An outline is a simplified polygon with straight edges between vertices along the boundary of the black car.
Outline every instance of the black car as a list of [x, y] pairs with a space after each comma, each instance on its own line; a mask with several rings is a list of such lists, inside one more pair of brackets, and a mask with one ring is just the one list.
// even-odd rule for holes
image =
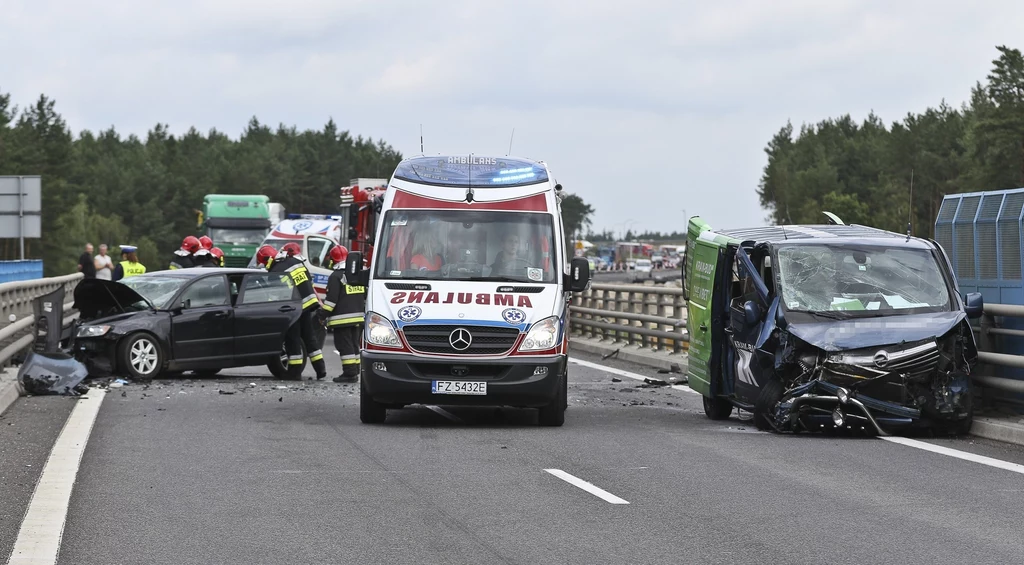
[[190, 268], [149, 273], [115, 282], [97, 279], [82, 280], [74, 291], [74, 307], [81, 313], [68, 345], [72, 353], [88, 367], [91, 376], [119, 374], [146, 381], [160, 374], [193, 371], [201, 375], [212, 375], [225, 368], [266, 364], [275, 377], [285, 378], [287, 357], [283, 352], [284, 335], [301, 315], [301, 303], [296, 291], [278, 276], [261, 270]]

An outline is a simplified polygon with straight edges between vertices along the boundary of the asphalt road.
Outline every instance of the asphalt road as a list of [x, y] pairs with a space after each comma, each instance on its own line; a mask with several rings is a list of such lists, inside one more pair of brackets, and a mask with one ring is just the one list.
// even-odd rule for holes
[[[215, 379], [166, 381], [111, 390], [101, 405], [72, 493], [59, 559], [61, 564], [322, 563], [571, 563], [1024, 563], [1022, 474], [876, 439], [759, 433], [738, 417], [720, 423], [704, 419], [699, 396], [684, 390], [640, 387], [640, 382], [588, 367], [572, 364], [566, 425], [560, 429], [535, 427], [535, 413], [527, 410], [417, 407], [389, 413], [387, 424], [369, 427], [358, 422], [357, 387], [326, 382], [285, 383], [243, 369]], [[25, 425], [34, 418], [41, 422], [32, 442], [45, 441], [73, 400], [46, 398], [21, 400], [0, 424]], [[1021, 448], [969, 438], [928, 442], [1024, 464]], [[577, 358], [655, 377], [656, 371], [577, 354]], [[595, 495], [547, 471], [558, 470], [599, 487]], [[0, 548], [12, 547], [10, 520], [0, 518]], [[3, 452], [39, 463], [38, 448]], [[25, 407], [51, 407], [41, 419]], [[0, 463], [0, 474], [19, 466]]]

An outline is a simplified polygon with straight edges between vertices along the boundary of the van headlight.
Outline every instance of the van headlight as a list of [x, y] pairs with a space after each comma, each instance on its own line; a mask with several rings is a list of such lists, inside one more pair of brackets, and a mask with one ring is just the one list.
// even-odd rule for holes
[[81, 326], [77, 329], [76, 336], [80, 338], [99, 337], [104, 335], [110, 331], [111, 326], [107, 325], [88, 325], [84, 326]]
[[371, 311], [366, 318], [365, 329], [365, 334], [367, 342], [377, 346], [390, 347], [401, 347], [401, 343], [394, 328], [389, 320], [382, 316]]
[[552, 349], [556, 346], [559, 335], [559, 318], [554, 316], [535, 323], [528, 333], [519, 349], [520, 352]]

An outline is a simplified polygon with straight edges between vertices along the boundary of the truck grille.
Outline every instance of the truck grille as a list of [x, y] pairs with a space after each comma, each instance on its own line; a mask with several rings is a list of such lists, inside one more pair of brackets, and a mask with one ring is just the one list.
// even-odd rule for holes
[[[457, 325], [409, 325], [404, 328], [405, 337], [409, 345], [413, 350], [424, 353], [456, 354], [463, 355], [494, 355], [508, 352], [514, 345], [520, 333], [517, 328], [504, 328], [483, 326]], [[450, 343], [451, 333], [460, 328], [465, 330], [471, 335], [471, 341], [469, 347], [463, 350], [456, 350]]]

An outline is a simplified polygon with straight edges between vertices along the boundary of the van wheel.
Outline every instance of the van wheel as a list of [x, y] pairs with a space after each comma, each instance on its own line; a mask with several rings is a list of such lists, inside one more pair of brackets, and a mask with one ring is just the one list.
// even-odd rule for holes
[[154, 337], [150, 334], [140, 332], [129, 336], [122, 341], [119, 350], [119, 366], [125, 370], [131, 378], [141, 381], [150, 381], [160, 373], [164, 362], [163, 355], [159, 344]]
[[375, 401], [368, 392], [365, 387], [365, 378], [360, 378], [360, 419], [363, 424], [377, 424], [384, 423], [386, 419], [387, 408], [382, 404]]
[[764, 431], [774, 431], [775, 427], [772, 424], [772, 413], [776, 405], [782, 398], [784, 391], [781, 382], [775, 378], [770, 378], [762, 389], [755, 403], [753, 417], [754, 423], [757, 429]]
[[538, 415], [538, 421], [541, 426], [550, 426], [555, 427], [564, 425], [565, 413], [567, 405], [567, 371], [561, 376], [561, 384], [555, 396], [547, 406], [539, 408]]
[[725, 399], [720, 397], [709, 397], [703, 396], [703, 406], [706, 417], [712, 420], [724, 420], [730, 418], [734, 406]]

